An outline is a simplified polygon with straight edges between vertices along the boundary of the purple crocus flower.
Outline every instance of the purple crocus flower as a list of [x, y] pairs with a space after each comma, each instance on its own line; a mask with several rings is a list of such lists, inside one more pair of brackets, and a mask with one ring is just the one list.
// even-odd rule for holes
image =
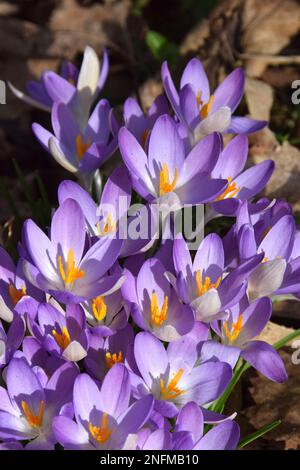
[[153, 407], [153, 398], [149, 395], [135, 402], [129, 407], [131, 391], [130, 376], [125, 366], [121, 364], [115, 364], [109, 371], [105, 377], [100, 391], [95, 382], [86, 374], [81, 374], [76, 380], [74, 385], [73, 400], [76, 422], [65, 416], [59, 416], [54, 419], [53, 429], [57, 439], [65, 449], [109, 450], [126, 448], [126, 441], [129, 435], [137, 432], [149, 418]]
[[98, 380], [102, 381], [108, 370], [116, 363], [124, 363], [126, 360], [127, 352], [134, 341], [134, 335], [133, 330], [130, 324], [127, 324], [124, 328], [107, 337], [101, 337], [97, 334], [93, 334], [93, 329], [89, 336], [89, 346], [88, 353], [84, 361], [87, 372]]
[[52, 124], [54, 135], [37, 123], [33, 123], [32, 128], [35, 135], [41, 144], [55, 159], [59, 164], [72, 173], [89, 174], [99, 168], [109, 156], [113, 154], [117, 147], [117, 137], [118, 125], [113, 115], [112, 110], [107, 100], [101, 99], [98, 103], [90, 117], [89, 117], [85, 126], [81, 128], [76, 119], [69, 106], [61, 102], [57, 102], [53, 104], [51, 115]]
[[166, 61], [162, 66], [162, 80], [165, 91], [176, 115], [184, 127], [187, 135], [192, 146], [205, 136], [213, 132], [251, 133], [259, 130], [266, 126], [266, 121], [259, 121], [243, 117], [238, 117], [232, 116], [243, 96], [245, 79], [242, 69], [238, 68], [228, 75], [215, 91], [213, 95], [210, 95], [210, 89], [208, 79], [201, 62], [197, 58], [193, 58], [188, 63], [183, 72], [180, 82], [180, 91], [178, 93], [174, 84]]
[[0, 318], [8, 322], [12, 321], [14, 317], [14, 311], [18, 313], [28, 313], [29, 315], [34, 317], [37, 310], [38, 303], [44, 300], [44, 296], [43, 292], [32, 285], [28, 281], [24, 276], [22, 268], [22, 263], [20, 260], [16, 267], [9, 254], [1, 247], [0, 248]]
[[78, 361], [82, 359], [86, 356], [88, 347], [88, 337], [86, 329], [86, 321], [84, 311], [80, 305], [67, 305], [65, 313], [62, 309], [59, 310], [50, 304], [45, 303], [39, 305], [37, 317], [37, 321], [30, 321], [29, 325], [33, 335], [37, 338], [45, 350], [52, 354], [62, 358], [68, 361]]
[[[42, 375], [38, 376], [23, 358], [13, 358], [8, 366], [6, 375], [7, 389], [0, 387], [0, 438], [6, 441], [30, 441], [25, 445], [26, 449], [37, 450], [49, 450], [53, 449], [56, 442], [52, 429], [53, 418], [60, 413], [69, 413], [70, 408], [65, 405], [70, 402], [74, 381], [78, 373], [77, 367], [70, 363], [65, 364], [55, 371], [49, 380]], [[43, 378], [42, 382], [39, 380]]]
[[212, 201], [225, 190], [227, 180], [212, 179], [209, 174], [218, 159], [221, 146], [220, 137], [216, 134], [207, 137], [204, 141], [199, 143], [185, 158], [185, 150], [183, 141], [178, 132], [176, 124], [170, 116], [162, 115], [156, 120], [149, 139], [148, 156], [132, 133], [124, 127], [119, 131], [119, 146], [124, 161], [131, 174], [134, 189], [143, 197], [149, 201], [155, 201], [167, 207], [171, 207], [175, 210], [181, 208], [185, 204], [197, 204]]
[[144, 330], [150, 331], [156, 336], [163, 341], [173, 341], [188, 333], [193, 328], [194, 322], [194, 315], [192, 309], [188, 306], [182, 304], [179, 300], [175, 290], [165, 276], [165, 269], [161, 262], [156, 258], [152, 258], [145, 261], [138, 274], [136, 280], [129, 270], [125, 271], [126, 280], [122, 287], [122, 293], [125, 300], [130, 303], [131, 314], [136, 324]]
[[5, 331], [0, 320], [0, 368], [8, 364], [11, 359], [22, 343], [24, 336], [26, 328], [24, 318], [20, 315], [16, 315], [11, 323], [7, 333]]
[[252, 339], [258, 336], [265, 327], [271, 317], [272, 311], [272, 303], [269, 298], [263, 297], [250, 304], [246, 296], [236, 305], [228, 310], [228, 316], [224, 319], [218, 322], [213, 322], [213, 329], [221, 339], [222, 344], [211, 340], [205, 342], [202, 347], [201, 354], [202, 360], [207, 360], [215, 357], [230, 364], [233, 369], [240, 355], [256, 369], [261, 373], [271, 380], [276, 382], [281, 383], [287, 380], [287, 376], [284, 364], [279, 355], [273, 347], [267, 343], [263, 341]]
[[208, 322], [224, 316], [224, 310], [237, 302], [244, 295], [246, 288], [246, 281], [250, 274], [255, 268], [263, 257], [263, 254], [259, 255], [255, 255], [228, 274], [225, 270], [224, 261], [224, 251], [221, 238], [216, 234], [210, 234], [203, 239], [198, 249], [193, 262], [186, 243], [183, 238], [178, 237], [174, 241], [173, 257], [175, 269], [177, 274], [177, 279], [169, 272], [169, 276], [183, 302], [190, 305], [194, 311], [197, 320]]
[[24, 223], [23, 234], [25, 247], [32, 261], [24, 260], [23, 267], [26, 277], [37, 287], [52, 295], [59, 301], [65, 303], [79, 303], [98, 296], [111, 293], [119, 287], [122, 280], [119, 275], [105, 276], [119, 255], [122, 244], [122, 240], [110, 237], [105, 237], [96, 242], [93, 246], [86, 251], [85, 246], [86, 240], [85, 217], [76, 200], [67, 199], [54, 213], [51, 224], [50, 240], [45, 234], [30, 218]]
[[195, 402], [189, 402], [181, 409], [177, 417], [175, 428], [172, 438], [173, 450], [235, 450], [239, 441], [240, 433], [238, 424], [231, 420], [229, 420], [217, 425], [203, 435], [204, 427], [204, 419], [202, 411]]
[[136, 335], [134, 345], [134, 355], [135, 363], [128, 361], [132, 370], [132, 383], [135, 395], [139, 397], [150, 394], [154, 396], [155, 400], [154, 410], [167, 417], [175, 417], [182, 406], [190, 401], [194, 401], [199, 405], [205, 405], [217, 399], [227, 386], [232, 376], [232, 368], [224, 362], [210, 361], [198, 365], [197, 342], [187, 336], [176, 341], [169, 343], [167, 350], [157, 338], [148, 332], [141, 332]]
[[80, 70], [70, 62], [66, 61], [63, 63], [59, 74], [52, 71], [46, 71], [43, 73], [40, 81], [29, 81], [27, 84], [27, 89], [29, 96], [18, 90], [10, 83], [8, 83], [13, 93], [19, 98], [29, 104], [50, 112], [54, 102], [61, 102], [68, 104], [72, 102], [76, 96], [80, 97], [80, 104], [84, 106], [85, 113], [88, 113], [91, 105], [98, 94], [104, 86], [108, 74], [109, 64], [107, 51], [104, 48], [103, 55], [103, 60], [101, 66], [96, 53], [90, 46], [87, 46], [84, 52], [82, 64]]
[[68, 180], [63, 181], [59, 186], [58, 191], [58, 196], [59, 204], [63, 204], [66, 199], [72, 199], [76, 200], [82, 209], [85, 218], [87, 231], [91, 236], [100, 238], [114, 233], [119, 229], [122, 219], [126, 216], [131, 200], [131, 185], [127, 170], [123, 165], [114, 170], [108, 179], [103, 189], [100, 201], [98, 206], [87, 191], [86, 191], [78, 184], [72, 181]]
[[125, 125], [129, 130], [136, 138], [142, 146], [144, 148], [146, 148], [148, 142], [148, 138], [151, 131], [158, 117], [164, 114], [168, 114], [169, 110], [168, 103], [166, 99], [163, 95], [159, 95], [153, 102], [146, 114], [142, 110], [136, 99], [130, 97], [125, 101], [124, 106], [124, 111], [123, 113]]
[[[300, 269], [300, 252], [297, 247], [298, 245], [295, 241], [296, 228], [293, 216], [288, 212], [286, 206], [278, 206], [272, 217], [267, 209], [260, 218], [258, 213], [253, 216], [249, 213], [249, 208], [246, 201], [241, 207], [238, 213], [237, 222], [232, 235], [238, 248], [238, 255], [240, 260], [248, 259], [257, 253], [262, 254], [263, 258], [259, 264], [249, 277], [248, 292], [251, 299], [268, 295], [282, 295], [291, 294], [299, 292], [300, 285], [299, 281]], [[263, 222], [264, 214], [267, 219]]]

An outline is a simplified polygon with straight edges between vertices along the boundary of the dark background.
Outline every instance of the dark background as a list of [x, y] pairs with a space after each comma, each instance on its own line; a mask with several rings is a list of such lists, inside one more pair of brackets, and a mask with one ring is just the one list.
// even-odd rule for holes
[[[100, 55], [104, 46], [108, 48], [111, 66], [107, 83], [102, 93], [117, 109], [129, 95], [135, 95], [146, 109], [162, 90], [160, 80], [160, 64], [166, 58], [177, 80], [188, 59], [196, 54], [203, 60], [213, 88], [236, 66], [242, 66], [246, 73], [247, 81], [245, 98], [239, 108], [239, 112], [256, 118], [269, 120], [270, 127], [250, 137], [250, 163], [257, 163], [266, 158], [274, 158], [276, 165], [276, 171], [265, 192], [269, 197], [286, 198], [293, 206], [297, 221], [300, 221], [300, 107], [291, 103], [292, 82], [300, 78], [299, 34], [300, 30], [300, 5], [298, 0], [123, 0], [94, 1], [90, 0], [18, 0], [12, 1], [0, 1], [0, 80], [9, 80], [17, 87], [24, 90], [27, 79], [38, 79], [45, 69], [57, 70], [64, 59], [69, 59], [79, 66], [85, 45], [90, 44]], [[21, 221], [29, 215], [45, 225], [48, 221], [51, 205], [55, 205], [57, 188], [60, 181], [71, 176], [58, 166], [36, 141], [30, 129], [34, 120], [50, 128], [50, 116], [19, 101], [7, 90], [7, 104], [0, 106], [0, 242], [12, 251], [20, 234]], [[282, 352], [290, 377], [288, 385], [274, 385], [251, 371], [234, 394], [232, 408], [240, 410], [239, 419], [244, 435], [280, 417], [284, 419], [281, 426], [253, 444], [251, 448], [300, 448], [300, 367], [291, 364], [291, 347]], [[274, 306], [274, 320], [279, 324], [295, 328], [300, 328], [300, 314], [297, 302], [283, 302]], [[272, 344], [288, 332], [283, 326], [271, 325], [267, 338]]]

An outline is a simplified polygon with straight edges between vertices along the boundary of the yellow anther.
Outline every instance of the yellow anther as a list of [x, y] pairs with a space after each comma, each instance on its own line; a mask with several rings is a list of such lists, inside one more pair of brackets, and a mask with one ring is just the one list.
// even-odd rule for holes
[[22, 299], [26, 294], [26, 289], [24, 286], [19, 289], [18, 289], [11, 283], [9, 286], [9, 294], [11, 298], [15, 306], [21, 298]]
[[123, 362], [123, 355], [121, 351], [119, 351], [118, 355], [115, 353], [111, 354], [110, 352], [106, 352], [105, 357], [105, 361], [108, 368], [111, 368], [114, 364]]
[[185, 392], [185, 391], [178, 388], [178, 384], [182, 376], [184, 371], [181, 367], [178, 371], [167, 385], [165, 386], [163, 379], [160, 379], [160, 381], [161, 395], [164, 400], [170, 400], [174, 399]]
[[240, 333], [242, 329], [243, 321], [243, 316], [244, 315], [240, 314], [237, 321], [234, 323], [232, 325], [231, 329], [229, 330], [227, 321], [224, 321], [223, 323], [223, 327], [225, 334], [229, 341], [230, 342], [232, 342], [236, 340]]
[[210, 111], [214, 100], [214, 96], [212, 95], [209, 100], [205, 105], [202, 101], [202, 106], [200, 111], [200, 115], [202, 119], [205, 119], [208, 115]]
[[108, 441], [112, 433], [112, 429], [108, 427], [108, 422], [107, 413], [103, 413], [102, 415], [100, 427], [94, 426], [91, 421], [88, 424], [88, 428], [91, 435], [98, 443], [103, 444]]
[[236, 182], [232, 182], [232, 177], [228, 177], [227, 179], [228, 181], [228, 185], [224, 192], [219, 196], [216, 198], [216, 202], [217, 201], [223, 200], [228, 198], [232, 198], [236, 196], [240, 190], [240, 189], [241, 188], [236, 186]]
[[82, 278], [85, 274], [85, 272], [76, 267], [75, 264], [74, 253], [72, 249], [70, 249], [68, 253], [67, 261], [64, 266], [64, 264], [62, 260], [62, 256], [58, 256], [58, 269], [62, 279], [66, 285], [72, 284], [78, 279]]
[[70, 77], [69, 79], [68, 77], [68, 82], [75, 87], [76, 86], [75, 83], [74, 79]]
[[160, 326], [164, 323], [167, 318], [168, 304], [168, 296], [165, 296], [164, 299], [163, 305], [161, 309], [159, 308], [157, 296], [155, 292], [154, 291], [151, 297], [150, 307], [151, 315], [151, 322], [153, 326]]
[[200, 270], [196, 272], [196, 281], [197, 297], [199, 297], [206, 293], [209, 290], [214, 288], [217, 289], [221, 281], [221, 277], [218, 277], [217, 281], [214, 283], [212, 283], [210, 277], [206, 276], [204, 281], [203, 283], [202, 271]]
[[172, 183], [170, 183], [170, 178], [169, 171], [168, 167], [166, 163], [164, 163], [160, 172], [160, 181], [159, 192], [160, 196], [173, 191], [176, 185], [178, 177], [178, 170], [179, 169], [175, 168], [174, 173], [174, 177]]
[[86, 151], [91, 145], [91, 140], [89, 136], [87, 137], [86, 142], [83, 142], [83, 139], [81, 134], [78, 134], [76, 138], [76, 143], [77, 157], [79, 161], [81, 160], [83, 156]]
[[61, 333], [58, 333], [55, 328], [52, 330], [52, 334], [56, 342], [60, 348], [64, 351], [71, 342], [70, 334], [65, 326], [61, 328]]
[[103, 296], [98, 296], [92, 300], [92, 311], [94, 316], [97, 321], [101, 321], [106, 317], [107, 311], [107, 306], [106, 304]]
[[25, 416], [28, 422], [32, 427], [39, 428], [42, 424], [43, 420], [44, 406], [44, 400], [42, 400], [39, 407], [39, 411], [37, 415], [36, 414], [35, 416], [30, 407], [25, 401], [21, 401], [21, 405]]

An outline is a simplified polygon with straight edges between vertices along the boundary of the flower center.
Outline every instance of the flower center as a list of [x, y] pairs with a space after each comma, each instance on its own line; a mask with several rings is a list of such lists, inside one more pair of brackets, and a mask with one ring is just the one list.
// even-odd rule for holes
[[52, 330], [52, 334], [56, 342], [60, 348], [64, 351], [71, 342], [70, 334], [65, 326], [64, 325], [61, 329], [61, 333], [60, 333], [55, 329]]
[[206, 293], [209, 290], [214, 288], [217, 289], [221, 281], [221, 276], [217, 278], [219, 279], [214, 283], [211, 282], [211, 278], [209, 276], [205, 276], [205, 279], [203, 283], [202, 271], [200, 270], [196, 272], [196, 281], [197, 297], [199, 297]]
[[167, 318], [168, 304], [168, 296], [165, 296], [164, 299], [163, 305], [161, 309], [159, 308], [157, 296], [155, 292], [154, 291], [151, 297], [150, 307], [151, 315], [151, 322], [153, 326], [160, 326], [164, 323]]
[[39, 410], [38, 414], [36, 415], [33, 413], [30, 407], [25, 401], [21, 401], [21, 405], [26, 419], [30, 425], [31, 426], [37, 428], [41, 427], [43, 419], [44, 407], [44, 401], [43, 399], [40, 403]]
[[103, 296], [98, 296], [92, 300], [92, 311], [94, 316], [97, 321], [101, 321], [106, 317], [107, 311], [107, 307]]
[[228, 198], [232, 198], [236, 196], [240, 190], [240, 189], [241, 188], [236, 186], [236, 182], [232, 182], [232, 177], [228, 177], [227, 179], [228, 181], [228, 185], [224, 192], [219, 196], [216, 198], [216, 202], [217, 201], [223, 200]]
[[159, 186], [159, 192], [160, 196], [164, 195], [166, 193], [172, 192], [175, 188], [178, 177], [178, 170], [179, 169], [175, 168], [173, 181], [170, 184], [170, 178], [169, 171], [168, 167], [166, 163], [164, 163], [160, 172], [159, 181], [160, 185]]
[[86, 142], [84, 142], [81, 134], [80, 134], [76, 136], [76, 145], [77, 157], [79, 161], [81, 160], [83, 156], [86, 151], [91, 145], [91, 140], [89, 136], [87, 137]]
[[89, 422], [88, 427], [89, 431], [91, 435], [98, 443], [103, 444], [108, 441], [112, 433], [112, 429], [108, 428], [108, 424], [107, 413], [103, 413], [102, 416], [100, 426], [101, 427], [93, 426], [92, 422]]
[[23, 298], [26, 294], [26, 289], [24, 286], [19, 289], [18, 289], [11, 283], [9, 286], [9, 294], [15, 306], [19, 301], [19, 300]]
[[243, 321], [243, 316], [244, 315], [240, 314], [237, 321], [236, 322], [232, 324], [231, 329], [229, 330], [227, 321], [224, 321], [223, 323], [223, 327], [225, 334], [229, 341], [230, 342], [232, 342], [236, 340], [240, 333], [242, 329]]
[[58, 256], [58, 269], [62, 279], [66, 285], [73, 284], [76, 280], [81, 278], [84, 277], [85, 273], [84, 271], [75, 266], [74, 253], [72, 249], [70, 249], [68, 253], [67, 262], [63, 264], [62, 256]]
[[123, 362], [123, 355], [121, 351], [119, 351], [118, 355], [115, 353], [111, 354], [110, 352], [106, 352], [105, 357], [105, 361], [108, 368], [110, 369], [114, 364]]
[[199, 91], [196, 97], [197, 107], [198, 105], [200, 116], [203, 120], [204, 119], [207, 117], [210, 111], [214, 100], [214, 96], [212, 95], [210, 96], [209, 101], [205, 104], [201, 97], [203, 92]]
[[97, 222], [96, 226], [98, 233], [99, 236], [104, 236], [115, 231], [116, 229], [116, 223], [110, 213], [108, 213], [105, 219], [105, 221], [102, 229], [100, 223], [101, 222]]
[[185, 392], [184, 390], [179, 389], [177, 385], [180, 380], [182, 376], [184, 371], [181, 367], [178, 371], [167, 385], [165, 386], [163, 379], [160, 379], [160, 381], [161, 395], [164, 400], [172, 400], [174, 399]]

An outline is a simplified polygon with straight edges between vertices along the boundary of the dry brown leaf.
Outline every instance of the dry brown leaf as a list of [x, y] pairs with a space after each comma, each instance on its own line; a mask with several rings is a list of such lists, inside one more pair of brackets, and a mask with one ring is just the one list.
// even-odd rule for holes
[[267, 83], [257, 79], [247, 77], [245, 87], [245, 96], [249, 112], [252, 118], [257, 119], [269, 121], [270, 117], [271, 110], [273, 103], [273, 94], [274, 96], [273, 88]]

